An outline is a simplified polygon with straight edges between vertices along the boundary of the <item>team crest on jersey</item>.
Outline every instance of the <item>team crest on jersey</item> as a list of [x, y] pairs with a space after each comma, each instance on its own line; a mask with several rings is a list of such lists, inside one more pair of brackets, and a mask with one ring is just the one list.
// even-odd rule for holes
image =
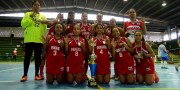
[[128, 66], [128, 70], [131, 71], [133, 69], [131, 65], [129, 68]]
[[64, 67], [62, 67], [61, 66], [60, 71], [64, 71]]
[[149, 66], [147, 69], [146, 67], [146, 71], [150, 71], [151, 69]]

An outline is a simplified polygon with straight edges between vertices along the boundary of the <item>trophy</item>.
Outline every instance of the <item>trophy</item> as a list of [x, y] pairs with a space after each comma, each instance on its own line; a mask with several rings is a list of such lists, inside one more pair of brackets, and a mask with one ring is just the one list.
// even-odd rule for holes
[[95, 62], [96, 56], [94, 52], [94, 46], [96, 46], [96, 43], [94, 41], [91, 43], [90, 44], [92, 47], [92, 53], [90, 57], [89, 65], [91, 73], [91, 78], [88, 82], [88, 86], [91, 87], [96, 87], [97, 85], [97, 81], [96, 83], [94, 76], [95, 78], [95, 74], [97, 65]]

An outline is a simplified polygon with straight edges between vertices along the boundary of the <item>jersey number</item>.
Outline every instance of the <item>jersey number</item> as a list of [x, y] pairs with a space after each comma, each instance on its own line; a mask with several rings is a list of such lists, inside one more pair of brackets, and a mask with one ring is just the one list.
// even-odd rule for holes
[[76, 51], [75, 54], [75, 56], [78, 56], [78, 51]]
[[53, 56], [56, 56], [57, 55], [57, 51], [55, 49], [53, 52]]

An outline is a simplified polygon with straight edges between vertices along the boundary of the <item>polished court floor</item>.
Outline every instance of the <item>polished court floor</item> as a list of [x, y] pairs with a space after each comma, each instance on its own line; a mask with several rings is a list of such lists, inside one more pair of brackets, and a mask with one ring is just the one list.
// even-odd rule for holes
[[[0, 90], [36, 90], [34, 89], [41, 90], [54, 90], [59, 89], [63, 90], [67, 89], [78, 90], [82, 89], [85, 90], [99, 90], [97, 89], [104, 90], [115, 90], [113, 89], [120, 90], [180, 90], [180, 72], [176, 72], [173, 63], [172, 65], [168, 65], [168, 69], [161, 69], [161, 65], [160, 64], [156, 64], [156, 70], [158, 74], [160, 79], [159, 83], [154, 83], [154, 84], [149, 86], [144, 84], [141, 84], [141, 85], [137, 83], [133, 85], [123, 85], [118, 82], [119, 81], [114, 81], [112, 78], [111, 80], [109, 84], [110, 85], [105, 84], [101, 84], [94, 88], [91, 88], [87, 86], [87, 81], [84, 83], [79, 85], [75, 83], [73, 84], [64, 84], [58, 85], [55, 83], [52, 85], [47, 85], [45, 82], [45, 80], [37, 81], [34, 80], [34, 64], [32, 63], [29, 68], [28, 79], [28, 81], [22, 83], [21, 81], [20, 83], [20, 79], [23, 73], [23, 63], [21, 62], [0, 62]], [[111, 68], [111, 75], [115, 74], [114, 73], [114, 68]], [[113, 63], [112, 62], [111, 67], [113, 67]], [[90, 75], [90, 73], [88, 70], [88, 74]]]

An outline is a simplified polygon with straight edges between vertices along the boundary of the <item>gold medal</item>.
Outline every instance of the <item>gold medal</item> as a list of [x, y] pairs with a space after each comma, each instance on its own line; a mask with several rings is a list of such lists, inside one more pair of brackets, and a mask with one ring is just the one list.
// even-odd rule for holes
[[81, 44], [82, 43], [78, 42], [78, 46], [81, 46]]
[[106, 44], [105, 40], [104, 42], [103, 40], [103, 44]]
[[58, 40], [59, 45], [61, 42], [61, 40]]
[[122, 52], [119, 52], [119, 57], [123, 57]]

